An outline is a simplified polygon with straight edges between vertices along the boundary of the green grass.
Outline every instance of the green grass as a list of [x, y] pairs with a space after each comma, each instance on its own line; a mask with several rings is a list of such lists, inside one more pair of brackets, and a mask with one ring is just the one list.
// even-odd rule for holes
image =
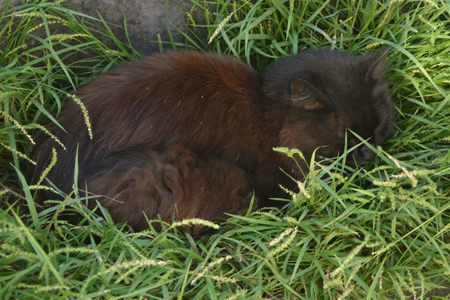
[[[0, 83], [1, 126], [0, 131], [0, 167], [2, 204], [0, 214], [0, 299], [343, 299], [424, 299], [450, 293], [450, 163], [450, 4], [446, 1], [369, 1], [347, 0], [325, 1], [219, 1], [215, 11], [208, 2], [193, 0], [195, 7], [204, 10], [205, 20], [196, 20], [190, 12], [185, 43], [161, 42], [173, 48], [208, 47], [213, 51], [237, 56], [260, 71], [277, 58], [312, 48], [332, 48], [355, 54], [364, 54], [387, 45], [392, 46], [390, 65], [391, 93], [397, 108], [394, 136], [379, 151], [374, 162], [356, 170], [342, 167], [342, 157], [330, 160], [326, 165], [317, 164], [303, 183], [303, 192], [294, 195], [284, 210], [267, 209], [243, 216], [235, 216], [223, 223], [217, 233], [197, 239], [176, 230], [176, 226], [168, 226], [165, 232], [147, 231], [135, 234], [122, 225], [113, 223], [99, 207], [94, 213], [83, 206], [84, 196], [68, 197], [65, 204], [73, 203], [73, 208], [58, 206], [52, 209], [77, 209], [85, 218], [77, 225], [64, 224], [47, 212], [37, 213], [33, 203], [34, 187], [29, 187], [24, 177], [32, 148], [32, 135], [40, 116], [59, 111], [65, 98], [93, 76], [126, 60], [140, 57], [129, 44], [114, 37], [108, 25], [49, 1], [9, 9], [7, 4], [1, 15], [1, 24]], [[118, 46], [111, 50], [92, 35], [94, 31], [104, 33]], [[62, 24], [66, 31], [64, 36], [51, 33], [55, 23]], [[207, 42], [196, 37], [196, 29], [207, 32]]]

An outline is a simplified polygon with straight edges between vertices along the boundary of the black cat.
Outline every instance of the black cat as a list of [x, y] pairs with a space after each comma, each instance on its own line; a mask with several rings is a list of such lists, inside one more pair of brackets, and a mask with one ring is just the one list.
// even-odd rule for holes
[[[224, 182], [235, 176], [242, 177], [241, 193], [228, 192], [230, 185], [225, 183], [226, 189], [207, 185], [203, 188], [221, 191], [214, 197], [202, 197], [199, 190], [191, 190], [188, 199], [202, 199], [191, 203], [193, 211], [213, 201], [227, 213], [242, 212], [242, 205], [221, 205], [230, 201], [238, 201], [237, 193], [247, 200], [247, 192], [254, 190], [260, 206], [269, 205], [268, 199], [272, 197], [286, 197], [279, 184], [295, 190], [296, 183], [279, 169], [300, 180], [307, 171], [306, 163], [301, 165], [302, 171], [286, 156], [273, 151], [273, 147], [299, 148], [308, 161], [317, 148], [316, 155], [332, 157], [344, 151], [346, 137], [349, 147], [360, 143], [351, 130], [374, 145], [380, 145], [391, 132], [394, 111], [387, 84], [383, 80], [385, 69], [385, 57], [390, 49], [386, 48], [363, 56], [354, 56], [328, 50], [312, 51], [281, 59], [265, 72], [262, 78], [242, 62], [233, 57], [192, 51], [157, 54], [123, 65], [98, 77], [75, 94], [88, 110], [93, 136], [91, 140], [87, 130], [85, 119], [79, 105], [69, 101], [57, 119], [66, 132], [52, 122], [46, 127], [66, 145], [67, 151], [61, 149], [55, 141], [42, 132], [37, 135], [38, 146], [35, 153], [37, 164], [33, 178], [39, 176], [50, 160], [52, 148], [58, 148], [58, 161], [46, 177], [66, 193], [72, 188], [75, 156], [78, 147], [79, 182], [84, 182], [96, 179], [95, 187], [101, 193], [113, 197], [119, 192], [116, 187], [108, 190], [119, 180], [124, 190], [137, 184], [136, 180], [151, 185], [158, 180], [144, 173], [129, 182], [97, 173], [120, 165], [119, 175], [130, 177], [125, 167], [142, 169], [144, 162], [132, 157], [135, 149], [150, 149], [135, 155], [141, 156], [148, 150], [149, 156], [144, 161], [154, 160], [158, 163], [165, 160], [154, 153], [163, 153], [172, 145], [178, 145], [199, 162], [206, 176], [222, 176]], [[124, 217], [117, 218], [123, 221], [141, 217], [146, 205], [153, 208], [152, 217], [162, 212], [155, 204], [156, 198], [150, 193], [141, 206]], [[353, 152], [353, 157], [349, 160], [358, 163], [372, 159], [374, 155], [367, 146], [362, 146]], [[101, 202], [108, 206], [114, 218], [121, 205], [134, 205], [135, 197], [130, 197], [118, 202]], [[217, 214], [206, 210], [195, 216], [207, 219], [215, 219]], [[38, 203], [55, 196], [45, 191], [36, 197]], [[189, 189], [195, 184], [179, 179], [181, 188]], [[180, 168], [176, 158], [165, 162]], [[212, 161], [211, 169], [206, 172], [207, 164]], [[140, 229], [146, 225], [139, 223], [134, 226]]]

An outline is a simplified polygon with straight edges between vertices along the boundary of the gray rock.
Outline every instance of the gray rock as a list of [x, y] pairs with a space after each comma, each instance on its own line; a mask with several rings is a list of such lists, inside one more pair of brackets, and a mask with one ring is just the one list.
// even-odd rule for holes
[[120, 26], [112, 26], [114, 32], [122, 41], [126, 41], [125, 32], [123, 26], [125, 18], [130, 40], [135, 49], [144, 54], [157, 51], [158, 47], [157, 43], [151, 43], [158, 40], [158, 33], [163, 41], [169, 41], [168, 27], [175, 41], [183, 43], [185, 39], [183, 35], [179, 30], [186, 32], [187, 16], [185, 11], [190, 9], [192, 5], [190, 0], [163, 1], [157, 0], [144, 1], [140, 0], [99, 0], [95, 1], [89, 0], [68, 0], [64, 6], [92, 16], [97, 16], [97, 11], [108, 22]]
[[[105, 21], [107, 21], [115, 35], [122, 41], [127, 41], [124, 25], [124, 19], [126, 21], [129, 38], [134, 48], [143, 54], [158, 51], [159, 45], [151, 41], [158, 41], [158, 33], [163, 41], [169, 41], [168, 29], [175, 41], [181, 43], [185, 43], [185, 38], [181, 32], [187, 33], [186, 25], [188, 21], [186, 12], [191, 10], [194, 4], [189, 0], [172, 0], [170, 1], [152, 0], [65, 0], [64, 6], [78, 12], [98, 18], [100, 14]], [[113, 47], [113, 43], [107, 38], [98, 33], [97, 37], [108, 46]], [[12, 0], [11, 7], [22, 5], [22, 0]], [[197, 16], [199, 20], [203, 20], [201, 12], [197, 9], [193, 13]], [[5, 0], [0, 0], [0, 7], [3, 7], [6, 2]], [[201, 34], [201, 31], [195, 34]]]

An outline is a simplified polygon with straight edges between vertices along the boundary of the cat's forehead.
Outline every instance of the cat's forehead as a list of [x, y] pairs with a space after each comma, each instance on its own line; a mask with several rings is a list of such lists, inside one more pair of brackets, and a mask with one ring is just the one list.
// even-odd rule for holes
[[269, 97], [287, 99], [292, 99], [292, 81], [297, 78], [307, 82], [324, 95], [325, 106], [343, 114], [371, 114], [390, 100], [387, 85], [384, 81], [382, 71], [385, 67], [384, 58], [387, 52], [383, 49], [367, 55], [352, 55], [332, 50], [322, 50], [308, 51], [277, 61], [265, 75], [265, 90]]
[[301, 77], [312, 84], [326, 96], [327, 103], [339, 117], [344, 122], [349, 126], [354, 127], [359, 127], [363, 131], [371, 132], [381, 121], [384, 110], [392, 108], [385, 103], [391, 101], [386, 83], [381, 80], [372, 81], [367, 79], [367, 75], [375, 62], [366, 56], [352, 55], [330, 50], [322, 50], [320, 51], [308, 52], [300, 54], [296, 57], [296, 66], [297, 70], [294, 77]]
[[292, 67], [296, 69], [294, 72], [294, 76], [305, 77], [304, 79], [309, 79], [314, 84], [326, 83], [329, 84], [338, 83], [341, 88], [348, 86], [351, 87], [355, 81], [362, 81], [365, 74], [369, 71], [370, 63], [361, 56], [352, 55], [330, 50], [320, 50], [322, 51], [308, 52], [296, 55]]
[[355, 64], [360, 63], [359, 60], [364, 59], [364, 55], [353, 55], [338, 51], [334, 50], [326, 49], [321, 49], [323, 50], [307, 51], [303, 52], [293, 56], [291, 56], [295, 58], [299, 61], [301, 61], [305, 64], [309, 64], [307, 63], [311, 62], [314, 64], [323, 63], [321, 64], [327, 65], [332, 68], [334, 64], [335, 65]]
[[300, 54], [296, 57], [296, 63], [292, 65], [296, 70], [291, 77], [298, 77], [307, 81], [332, 98], [336, 98], [341, 101], [349, 100], [350, 101], [355, 98], [361, 98], [362, 101], [372, 96], [379, 85], [384, 85], [383, 78], [375, 80], [368, 80], [367, 77], [375, 62], [366, 56], [352, 55], [330, 50], [320, 50], [322, 51], [308, 52]]

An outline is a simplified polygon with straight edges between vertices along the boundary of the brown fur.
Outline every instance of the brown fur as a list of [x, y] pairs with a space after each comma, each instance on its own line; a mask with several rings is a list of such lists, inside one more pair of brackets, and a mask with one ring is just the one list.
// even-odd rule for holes
[[[117, 222], [127, 223], [137, 230], [142, 230], [148, 228], [146, 217], [150, 220], [160, 218], [164, 221], [180, 221], [185, 219], [202, 218], [214, 221], [226, 217], [225, 213], [240, 214], [244, 213], [248, 210], [253, 194], [248, 181], [247, 174], [233, 163], [212, 159], [206, 161], [200, 160], [190, 151], [179, 145], [172, 145], [159, 152], [152, 149], [128, 149], [120, 153], [115, 153], [96, 165], [91, 166], [87, 171], [86, 182], [88, 183], [87, 190], [93, 194], [109, 196], [96, 199], [105, 207]], [[206, 231], [209, 227], [197, 226], [185, 228], [194, 235], [198, 235]], [[259, 199], [255, 199], [254, 203], [256, 208]]]
[[[277, 61], [261, 79], [251, 68], [235, 58], [210, 53], [186, 52], [156, 54], [124, 65], [100, 76], [76, 93], [88, 110], [93, 132], [93, 139], [89, 139], [84, 119], [79, 106], [69, 101], [57, 120], [68, 133], [51, 123], [46, 127], [65, 144], [67, 151], [58, 150], [58, 162], [47, 177], [65, 192], [70, 191], [72, 185], [75, 156], [78, 146], [79, 183], [88, 179], [88, 187], [112, 197], [125, 192], [128, 205], [140, 207], [122, 212], [114, 202], [99, 201], [108, 207], [114, 219], [133, 222], [138, 229], [142, 223], [142, 209], [149, 216], [163, 215], [167, 218], [174, 202], [160, 206], [153, 196], [146, 200], [144, 194], [136, 196], [139, 184], [147, 182], [156, 185], [150, 189], [162, 195], [159, 165], [166, 163], [183, 175], [172, 177], [173, 184], [193, 191], [176, 203], [180, 217], [194, 216], [214, 220], [222, 210], [237, 214], [248, 202], [248, 191], [254, 189], [260, 206], [271, 205], [269, 197], [285, 197], [278, 184], [295, 190], [296, 184], [280, 168], [300, 180], [307, 171], [306, 163], [300, 161], [302, 170], [289, 158], [272, 150], [279, 146], [301, 149], [307, 160], [319, 146], [318, 155], [330, 157], [343, 152], [346, 131], [351, 146], [360, 141], [347, 130], [352, 129], [375, 145], [383, 143], [392, 128], [393, 105], [383, 78], [385, 49], [363, 56], [352, 56], [333, 51], [308, 52]], [[33, 177], [38, 177], [50, 159], [52, 147], [58, 148], [57, 144], [41, 132], [38, 136], [39, 143], [35, 156], [38, 164]], [[177, 160], [164, 158], [174, 144], [182, 145], [187, 157], [199, 160], [199, 165], [185, 173]], [[356, 161], [360, 162], [372, 159], [374, 154], [366, 147], [362, 147], [353, 153]], [[119, 173], [108, 172], [89, 183], [97, 165], [107, 169], [119, 168]], [[38, 203], [53, 196], [44, 192], [37, 199]], [[134, 152], [136, 148], [148, 150], [148, 157], [142, 156], [142, 150]], [[204, 187], [206, 195], [199, 193], [198, 186]], [[125, 180], [134, 176], [142, 180]], [[171, 197], [161, 197], [165, 201]], [[120, 156], [128, 157], [121, 161]]]

